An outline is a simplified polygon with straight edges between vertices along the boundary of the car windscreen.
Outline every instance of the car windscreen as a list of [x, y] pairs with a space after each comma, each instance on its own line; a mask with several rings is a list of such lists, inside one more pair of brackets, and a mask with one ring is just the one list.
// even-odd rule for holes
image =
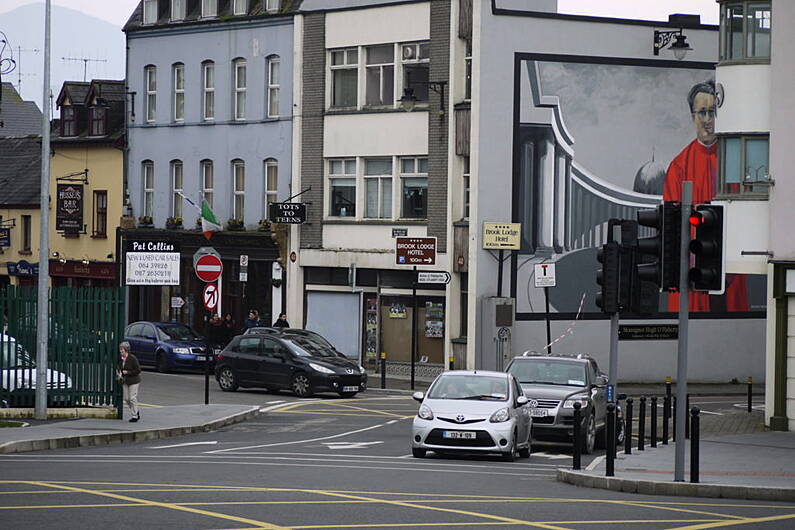
[[437, 379], [429, 390], [427, 397], [433, 399], [485, 400], [507, 401], [509, 392], [507, 377], [480, 375], [444, 375]]
[[14, 341], [7, 340], [0, 337], [0, 368], [4, 369], [17, 368], [35, 368], [35, 362], [31, 356], [26, 352], [22, 346]]
[[541, 384], [575, 386], [586, 386], [586, 378], [585, 363], [560, 360], [538, 359], [521, 359], [513, 362], [507, 371], [514, 375], [521, 384]]
[[189, 327], [181, 325], [167, 325], [165, 326], [158, 326], [157, 329], [161, 340], [199, 340], [202, 338]]
[[288, 346], [291, 352], [300, 357], [338, 358], [337, 352], [305, 336], [291, 335], [293, 336], [283, 336], [281, 337]]

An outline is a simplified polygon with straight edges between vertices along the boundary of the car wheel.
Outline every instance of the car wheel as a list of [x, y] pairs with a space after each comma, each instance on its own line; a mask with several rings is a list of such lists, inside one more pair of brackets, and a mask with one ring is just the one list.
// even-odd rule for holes
[[298, 373], [293, 378], [291, 384], [291, 388], [294, 394], [299, 397], [307, 397], [311, 396], [313, 392], [312, 390], [310, 381], [306, 374]]
[[513, 462], [515, 460], [516, 452], [516, 432], [514, 432], [513, 438], [508, 451], [501, 454], [501, 456], [503, 461], [509, 462]]
[[589, 417], [587, 425], [584, 433], [584, 437], [582, 441], [582, 454], [592, 454], [594, 450], [595, 446], [596, 438], [596, 432], [595, 419], [593, 413]]
[[350, 398], [354, 397], [357, 393], [358, 392], [339, 392], [339, 395], [343, 398]]
[[219, 385], [222, 391], [228, 392], [232, 392], [238, 390], [238, 385], [237, 378], [233, 370], [228, 367], [223, 367], [219, 373], [218, 380]]
[[426, 451], [425, 449], [417, 448], [412, 448], [412, 456], [415, 458], [424, 458], [426, 455]]
[[169, 373], [169, 368], [165, 354], [162, 352], [158, 352], [156, 360], [156, 368], [159, 373]]

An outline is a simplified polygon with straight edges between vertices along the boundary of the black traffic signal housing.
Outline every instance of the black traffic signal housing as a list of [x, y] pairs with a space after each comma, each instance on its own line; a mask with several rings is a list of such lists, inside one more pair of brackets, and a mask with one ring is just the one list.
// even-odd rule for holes
[[620, 268], [620, 244], [614, 241], [609, 241], [598, 250], [597, 255], [597, 260], [602, 264], [602, 268], [597, 271], [597, 284], [601, 286], [601, 292], [597, 293], [596, 298], [596, 305], [601, 309], [603, 313], [610, 314], [619, 312]]
[[637, 212], [638, 225], [656, 229], [656, 234], [652, 236], [638, 239], [637, 250], [640, 255], [637, 260], [637, 276], [640, 281], [652, 282], [662, 291], [675, 291], [679, 288], [681, 249], [681, 205], [677, 203], [668, 201], [653, 209], [641, 210]]
[[724, 243], [724, 213], [723, 206], [715, 205], [699, 205], [694, 208], [689, 218], [690, 223], [695, 229], [695, 239], [691, 240], [689, 248], [691, 253], [695, 255], [695, 262], [689, 273], [689, 277], [693, 290], [700, 291], [708, 291], [712, 294], [722, 294], [725, 288]]

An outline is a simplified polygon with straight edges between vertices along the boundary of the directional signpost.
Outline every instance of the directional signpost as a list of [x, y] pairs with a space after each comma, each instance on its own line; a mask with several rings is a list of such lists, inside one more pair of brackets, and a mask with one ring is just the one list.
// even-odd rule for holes
[[422, 272], [418, 272], [418, 283], [439, 284], [449, 284], [451, 280], [451, 274], [445, 271], [439, 272], [434, 272], [430, 271], [426, 272], [420, 271]]
[[413, 302], [411, 348], [411, 390], [415, 388], [415, 362], [417, 350], [416, 338], [417, 326], [417, 304], [416, 289], [418, 281], [417, 274], [417, 266], [430, 266], [436, 264], [436, 237], [396, 237], [395, 242], [396, 265], [413, 265], [414, 279], [412, 286], [412, 298]]
[[542, 263], [534, 265], [534, 283], [536, 288], [544, 288], [546, 312], [547, 344], [547, 349], [548, 353], [552, 354], [551, 345], [551, 335], [549, 313], [549, 302], [548, 287], [556, 287], [556, 271], [554, 263]]

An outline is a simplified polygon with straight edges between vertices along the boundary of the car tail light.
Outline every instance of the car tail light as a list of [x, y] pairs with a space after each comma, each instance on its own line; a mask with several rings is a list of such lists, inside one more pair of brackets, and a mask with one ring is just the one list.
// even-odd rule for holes
[[215, 356], [216, 360], [216, 361], [220, 361], [224, 358], [222, 354], [218, 354]]

